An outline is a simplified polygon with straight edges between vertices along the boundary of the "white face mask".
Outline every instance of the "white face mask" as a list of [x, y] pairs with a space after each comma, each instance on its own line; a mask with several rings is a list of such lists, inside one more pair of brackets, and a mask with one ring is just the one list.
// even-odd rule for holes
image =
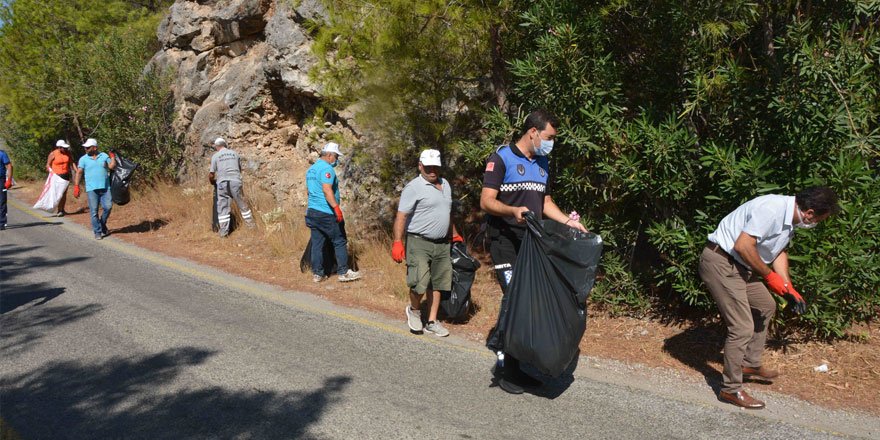
[[805, 229], [810, 229], [815, 227], [819, 223], [811, 222], [809, 223], [804, 220], [804, 212], [802, 211], [798, 208], [799, 222], [794, 225], [795, 227]]
[[539, 138], [539, 145], [535, 146], [533, 141], [532, 145], [534, 149], [535, 154], [539, 156], [548, 156], [552, 151], [554, 144], [554, 140], [545, 140]]

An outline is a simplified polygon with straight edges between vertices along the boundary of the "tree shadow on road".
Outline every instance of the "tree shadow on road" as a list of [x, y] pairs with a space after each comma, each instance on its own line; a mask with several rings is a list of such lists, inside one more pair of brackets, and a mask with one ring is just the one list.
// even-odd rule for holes
[[19, 224], [13, 223], [7, 224], [6, 230], [20, 229], [30, 227], [45, 226], [55, 226], [62, 225], [62, 222], [30, 222], [26, 223], [17, 223]]
[[[91, 258], [87, 256], [81, 256], [65, 258], [51, 259], [33, 255], [25, 257], [20, 256], [41, 248], [41, 246], [21, 246], [6, 244], [0, 245], [0, 283], [4, 283], [16, 277], [35, 271], [41, 271], [87, 260]], [[0, 293], [4, 293], [1, 289]]]
[[711, 365], [711, 363], [723, 365], [723, 358], [721, 352], [723, 345], [725, 330], [722, 325], [701, 324], [688, 328], [680, 333], [665, 339], [663, 349], [672, 356], [703, 375], [706, 382], [716, 393], [720, 390], [723, 380], [719, 369]]
[[61, 286], [56, 286], [46, 283], [15, 283], [15, 279], [34, 271], [41, 271], [73, 263], [84, 261], [91, 257], [75, 257], [52, 260], [37, 256], [20, 257], [40, 248], [33, 246], [0, 245], [0, 315], [4, 314], [39, 299], [35, 305], [42, 305], [64, 293], [65, 288]]
[[4, 314], [26, 304], [30, 303], [35, 300], [41, 300], [33, 305], [37, 306], [42, 305], [64, 293], [65, 289], [57, 287], [48, 287], [43, 283], [40, 284], [20, 286], [19, 285], [5, 286], [0, 294], [0, 314]]
[[63, 326], [97, 314], [104, 309], [101, 305], [95, 303], [78, 306], [67, 305], [63, 306], [44, 306], [26, 309], [18, 312], [6, 314], [0, 317], [0, 352], [5, 356], [12, 356], [28, 350], [42, 338], [47, 333]]
[[25, 438], [147, 438], [151, 439], [208, 438], [320, 438], [309, 432], [309, 427], [319, 421], [328, 409], [342, 400], [343, 393], [352, 379], [346, 376], [326, 377], [322, 386], [311, 390], [280, 392], [250, 387], [246, 389], [229, 389], [218, 386], [194, 388], [182, 376], [187, 369], [203, 364], [217, 352], [193, 347], [183, 347], [145, 356], [118, 358], [92, 364], [70, 361], [49, 363], [22, 375], [1, 377], [0, 382], [4, 391], [0, 399], [5, 419]]

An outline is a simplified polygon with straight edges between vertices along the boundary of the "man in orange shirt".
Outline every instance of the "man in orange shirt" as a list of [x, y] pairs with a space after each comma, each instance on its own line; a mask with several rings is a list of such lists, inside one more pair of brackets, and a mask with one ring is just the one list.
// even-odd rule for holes
[[[69, 182], [71, 177], [77, 172], [77, 165], [73, 160], [70, 151], [70, 145], [63, 140], [56, 141], [56, 147], [48, 156], [46, 167], [48, 172], [54, 173], [63, 179]], [[58, 203], [56, 213], [53, 215], [59, 217], [66, 215], [64, 209], [66, 202], [66, 190], [62, 195]]]

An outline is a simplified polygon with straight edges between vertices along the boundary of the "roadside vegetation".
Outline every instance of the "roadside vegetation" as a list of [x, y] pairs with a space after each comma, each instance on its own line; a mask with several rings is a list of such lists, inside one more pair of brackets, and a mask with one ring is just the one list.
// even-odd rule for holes
[[72, 144], [75, 157], [83, 155], [81, 145], [89, 137], [99, 138], [102, 149], [114, 148], [141, 164], [144, 173], [155, 177], [172, 175], [181, 158], [182, 148], [170, 127], [173, 114], [172, 98], [167, 79], [144, 71], [147, 62], [158, 49], [155, 33], [159, 22], [171, 0], [140, 1], [136, 0], [17, 0], [0, 3], [0, 92], [0, 135], [10, 147], [18, 176], [36, 177], [44, 172], [46, 157], [56, 139], [66, 139]]

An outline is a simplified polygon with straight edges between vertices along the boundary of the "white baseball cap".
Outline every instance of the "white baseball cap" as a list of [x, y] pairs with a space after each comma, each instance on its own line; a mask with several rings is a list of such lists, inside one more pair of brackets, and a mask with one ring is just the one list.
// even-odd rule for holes
[[221, 137], [219, 137], [214, 140], [213, 145], [219, 145], [226, 146], [228, 145], [226, 141], [226, 140]]
[[83, 147], [86, 148], [93, 146], [98, 146], [98, 143], [96, 139], [92, 138], [88, 138]]
[[60, 147], [68, 149], [70, 148], [70, 145], [63, 140], [58, 140], [55, 145], [56, 147]]
[[434, 149], [428, 149], [423, 151], [422, 151], [420, 156], [419, 161], [423, 166], [441, 166], [441, 156], [439, 151]]
[[334, 153], [340, 156], [344, 156], [343, 155], [339, 149], [339, 145], [337, 143], [331, 142], [327, 142], [322, 149], [322, 154], [327, 153]]

